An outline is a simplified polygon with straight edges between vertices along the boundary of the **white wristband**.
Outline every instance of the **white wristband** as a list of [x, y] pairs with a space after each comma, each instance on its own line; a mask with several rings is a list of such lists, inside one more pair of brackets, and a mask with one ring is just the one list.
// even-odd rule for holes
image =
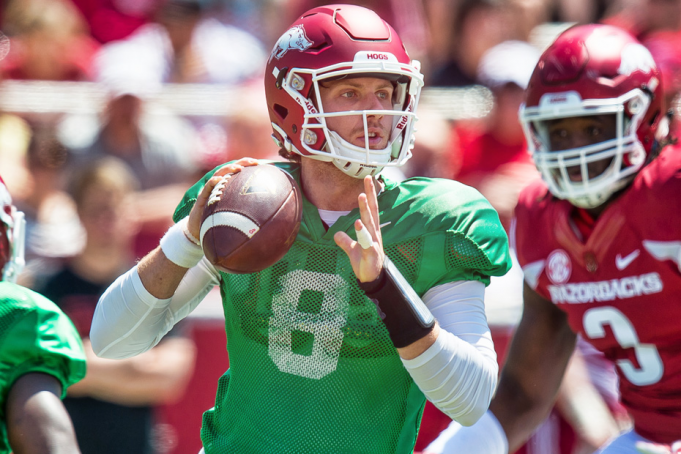
[[191, 268], [197, 265], [204, 255], [202, 247], [192, 242], [185, 234], [186, 225], [189, 218], [184, 218], [169, 229], [160, 241], [160, 245], [163, 252], [168, 259], [177, 265], [186, 268]]

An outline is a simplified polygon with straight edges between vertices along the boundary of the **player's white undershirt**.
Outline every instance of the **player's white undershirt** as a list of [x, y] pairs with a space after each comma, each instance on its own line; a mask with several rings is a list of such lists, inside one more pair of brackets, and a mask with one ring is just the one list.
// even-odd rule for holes
[[350, 213], [350, 211], [334, 211], [318, 209], [321, 220], [329, 227], [333, 225], [339, 218], [346, 215]]
[[[422, 299], [437, 320], [442, 330], [436, 342], [417, 358], [401, 361], [427, 398], [453, 419], [465, 425], [471, 425], [486, 412], [497, 384], [498, 366], [484, 307], [484, 284], [477, 281], [456, 281], [433, 287], [424, 294]], [[94, 315], [90, 336], [94, 352], [101, 357], [119, 359], [135, 356], [154, 347], [176, 323], [188, 315], [219, 282], [219, 274], [204, 256], [197, 265], [189, 269], [172, 298], [158, 300], [145, 289], [135, 267], [117, 279], [101, 297]], [[349, 212], [319, 210], [322, 221], [329, 227]]]

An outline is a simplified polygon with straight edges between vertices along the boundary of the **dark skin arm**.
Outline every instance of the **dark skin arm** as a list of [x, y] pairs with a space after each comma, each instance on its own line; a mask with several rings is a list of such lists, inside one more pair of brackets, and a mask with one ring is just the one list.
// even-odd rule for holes
[[30, 373], [20, 377], [13, 385], [9, 392], [6, 406], [7, 424], [9, 442], [14, 454], [76, 454], [80, 453], [71, 420], [60, 398], [62, 389], [61, 383], [53, 376], [40, 373]]
[[576, 336], [569, 327], [566, 314], [560, 310], [525, 284], [524, 289], [524, 307], [523, 316], [514, 336], [502, 374], [496, 395], [489, 407], [501, 424], [509, 441], [509, 452], [513, 452], [523, 444], [548, 414], [553, 404], [576, 342]]

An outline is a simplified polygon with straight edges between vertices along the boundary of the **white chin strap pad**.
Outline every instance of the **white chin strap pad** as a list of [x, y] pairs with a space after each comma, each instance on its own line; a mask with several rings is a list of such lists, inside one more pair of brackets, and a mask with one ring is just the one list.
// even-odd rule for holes
[[[334, 157], [333, 161], [336, 167], [348, 175], [355, 178], [362, 179], [366, 176], [371, 175], [377, 175], [383, 169], [384, 164], [388, 164], [391, 160], [392, 148], [394, 142], [391, 141], [388, 146], [382, 149], [370, 149], [368, 156], [365, 148], [353, 145], [341, 138], [339, 134], [333, 131], [329, 131], [328, 137], [327, 150], [332, 151]], [[364, 164], [368, 160], [376, 164]], [[349, 161], [343, 158], [348, 158], [354, 161]]]
[[381, 172], [384, 166], [375, 166], [357, 163], [348, 162], [341, 159], [334, 159], [333, 162], [335, 166], [346, 174], [354, 178], [361, 179], [369, 175], [374, 176]]

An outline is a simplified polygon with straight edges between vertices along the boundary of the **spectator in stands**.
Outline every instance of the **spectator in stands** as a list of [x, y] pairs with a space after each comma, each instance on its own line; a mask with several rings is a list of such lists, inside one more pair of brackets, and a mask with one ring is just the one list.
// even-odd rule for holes
[[74, 81], [91, 79], [90, 68], [92, 59], [97, 50], [98, 46], [88, 33], [87, 27], [78, 10], [67, 0], [11, 0], [6, 7], [2, 30], [10, 36], [11, 42], [9, 53], [1, 63], [2, 77], [12, 79], [48, 80], [59, 81]]
[[636, 0], [638, 1], [619, 2], [619, 8], [613, 8], [613, 13], [607, 15], [603, 22], [626, 30], [641, 41], [645, 41], [649, 36], [657, 32], [663, 31], [670, 32], [677, 32], [681, 30], [681, 3], [677, 0]]
[[226, 160], [236, 160], [244, 157], [243, 153], [247, 150], [248, 156], [257, 159], [282, 160], [278, 153], [278, 149], [268, 133], [271, 129], [271, 124], [266, 106], [265, 95], [260, 83], [251, 83], [241, 89], [234, 103], [239, 107], [228, 119], [230, 132], [227, 138], [227, 156], [217, 155], [213, 161], [204, 160], [204, 166], [208, 171]]
[[669, 107], [668, 115], [670, 122], [670, 129], [672, 133], [672, 137], [679, 137], [679, 124], [678, 101], [681, 90], [681, 55], [678, 50], [681, 45], [681, 32], [677, 31], [660, 31], [649, 34], [642, 43], [648, 48], [656, 62], [660, 71], [662, 86], [665, 98], [665, 105]]
[[195, 354], [193, 342], [180, 334], [182, 328], [145, 354], [127, 360], [109, 360], [95, 357], [88, 338], [92, 317], [98, 298], [120, 273], [134, 263], [131, 240], [136, 227], [129, 199], [136, 191], [138, 184], [134, 176], [123, 162], [111, 156], [91, 163], [80, 169], [71, 182], [71, 192], [86, 234], [86, 243], [82, 252], [68, 260], [62, 268], [39, 291], [54, 300], [73, 321], [82, 337], [87, 357], [87, 376], [76, 386], [71, 387], [65, 405], [73, 421], [82, 454], [147, 454], [153, 452], [150, 436], [152, 428], [153, 406], [180, 398], [192, 372]]
[[[201, 0], [164, 0], [156, 16], [157, 22], [146, 24], [125, 40], [106, 44], [97, 58], [97, 73], [104, 74], [117, 71], [121, 68], [135, 68], [146, 73], [156, 83], [198, 83], [236, 85], [246, 82], [261, 74], [267, 55], [258, 40], [251, 35], [235, 27], [223, 24], [208, 14]], [[190, 119], [202, 140], [209, 147], [196, 150], [194, 154], [201, 162], [204, 158], [210, 161], [216, 153], [223, 162], [227, 151], [227, 137], [230, 132], [230, 125], [214, 117], [195, 116]], [[204, 157], [203, 150], [209, 150], [209, 155]]]
[[66, 165], [69, 152], [59, 140], [53, 128], [47, 125], [41, 125], [32, 127], [24, 162], [26, 173], [23, 183], [23, 190], [16, 202], [17, 207], [25, 213], [27, 222], [26, 231], [26, 257], [27, 265], [20, 278], [20, 283], [31, 288], [41, 285], [42, 279], [53, 272], [59, 258], [73, 255], [79, 252], [83, 245], [83, 232], [78, 219], [75, 207], [71, 199], [64, 190]]
[[431, 77], [426, 82], [431, 86], [465, 86], [475, 84], [477, 67], [482, 56], [487, 50], [509, 37], [511, 27], [507, 10], [502, 0], [462, 0], [459, 5], [454, 15], [454, 22], [451, 27], [451, 35], [448, 44], [450, 48], [447, 61], [433, 69]]
[[[103, 65], [126, 66], [132, 63], [143, 66], [161, 82], [190, 83], [211, 83], [236, 84], [259, 75], [264, 65], [266, 55], [260, 43], [251, 35], [232, 26], [227, 26], [212, 18], [203, 14], [202, 2], [198, 0], [165, 0], [156, 16], [157, 22], [144, 25], [126, 39], [105, 45], [102, 49], [102, 61]], [[108, 67], [102, 67], [101, 71], [108, 71]]]
[[529, 44], [521, 41], [506, 41], [494, 47], [484, 54], [478, 67], [476, 78], [491, 89], [494, 96], [494, 107], [490, 113], [483, 121], [461, 122], [455, 125], [451, 148], [451, 177], [476, 188], [488, 199], [499, 213], [503, 224], [508, 227], [512, 211], [515, 206], [519, 192], [531, 179], [539, 177], [527, 151], [524, 135], [517, 114], [528, 82], [539, 56], [539, 51]]
[[[142, 225], [136, 240], [137, 255], [143, 255], [155, 244], [171, 222], [167, 212], [179, 195], [183, 194], [193, 177], [197, 166], [195, 159], [198, 144], [195, 130], [188, 121], [164, 111], [152, 104], [149, 98], [161, 88], [144, 67], [134, 66], [108, 66], [98, 76], [108, 91], [108, 99], [100, 119], [71, 117], [66, 120], [63, 128], [65, 139], [71, 150], [70, 169], [76, 169], [85, 163], [107, 156], [114, 156], [124, 161], [130, 168], [139, 182], [141, 190], [135, 200], [139, 207]], [[73, 122], [82, 122], [81, 126], [74, 126]]]
[[89, 26], [91, 34], [98, 42], [105, 43], [126, 38], [138, 28], [152, 19], [158, 3], [156, 0], [70, 0], [78, 8]]

